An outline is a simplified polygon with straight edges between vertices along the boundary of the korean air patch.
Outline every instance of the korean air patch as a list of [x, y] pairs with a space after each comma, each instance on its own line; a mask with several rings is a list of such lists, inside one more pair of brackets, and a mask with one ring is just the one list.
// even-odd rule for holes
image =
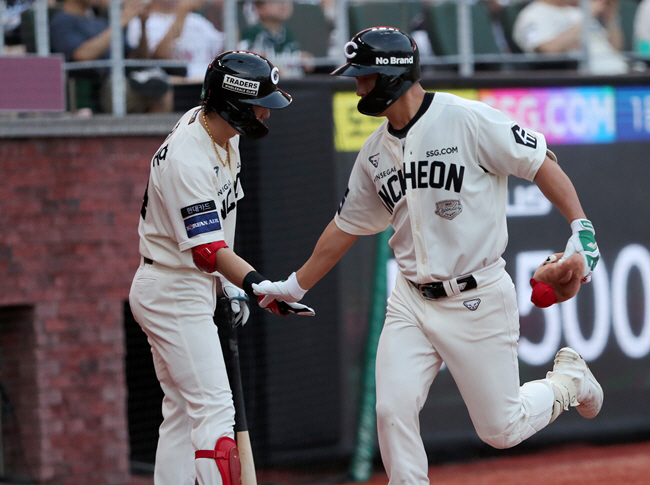
[[218, 214], [215, 210], [214, 212], [204, 213], [187, 218], [184, 222], [188, 238], [191, 238], [200, 234], [220, 230], [222, 226]]

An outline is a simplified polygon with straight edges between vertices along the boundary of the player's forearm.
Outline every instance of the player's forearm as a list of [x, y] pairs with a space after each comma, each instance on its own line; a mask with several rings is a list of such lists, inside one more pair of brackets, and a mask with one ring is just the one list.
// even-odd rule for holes
[[256, 270], [249, 263], [239, 256], [230, 248], [224, 248], [217, 251], [216, 255], [217, 261], [217, 271], [224, 277], [241, 288], [245, 276], [250, 272]]
[[547, 157], [538, 171], [534, 180], [537, 185], [546, 198], [561, 212], [568, 222], [578, 219], [586, 218], [574, 186], [569, 178], [556, 162]]
[[298, 282], [301, 288], [308, 290], [313, 286], [332, 269], [356, 240], [358, 236], [349, 234], [339, 229], [333, 219], [323, 232], [318, 241], [311, 256], [307, 261], [296, 273]]

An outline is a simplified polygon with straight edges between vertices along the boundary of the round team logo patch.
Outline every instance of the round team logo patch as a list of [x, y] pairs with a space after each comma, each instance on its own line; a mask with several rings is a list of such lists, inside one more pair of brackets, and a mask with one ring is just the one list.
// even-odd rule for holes
[[436, 207], [435, 214], [446, 219], [451, 220], [453, 219], [462, 212], [462, 206], [460, 200], [455, 200], [449, 199], [437, 202], [436, 203]]

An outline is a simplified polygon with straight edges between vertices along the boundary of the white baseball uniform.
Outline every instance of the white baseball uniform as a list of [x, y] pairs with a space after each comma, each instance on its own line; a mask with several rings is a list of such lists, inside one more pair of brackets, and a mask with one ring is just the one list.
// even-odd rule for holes
[[212, 450], [221, 436], [234, 437], [234, 406], [216, 326], [213, 322], [219, 279], [216, 273], [212, 275], [201, 272], [192, 261], [191, 247], [216, 241], [224, 241], [232, 248], [234, 241], [237, 202], [244, 196], [239, 182], [240, 160], [238, 147], [239, 135], [230, 139], [229, 144], [231, 170], [218, 158], [216, 150], [220, 150], [221, 159], [228, 160], [225, 150], [215, 147], [209, 135], [200, 123], [201, 108], [197, 107], [185, 113], [152, 159], [149, 180], [143, 203], [139, 225], [140, 249], [143, 260], [134, 277], [129, 297], [133, 315], [147, 335], [152, 351], [156, 373], [164, 392], [163, 409], [163, 422], [160, 428], [154, 478], [155, 485], [194, 485], [197, 475], [201, 484], [222, 484], [215, 460], [194, 460], [194, 450]]
[[[395, 231], [390, 241], [399, 269], [396, 285], [388, 301], [387, 315], [377, 351], [376, 374], [378, 434], [382, 458], [391, 483], [427, 484], [428, 461], [419, 431], [419, 415], [435, 377], [444, 361], [456, 381], [479, 437], [497, 449], [514, 446], [549, 424], [554, 401], [552, 386], [544, 379], [520, 386], [517, 355], [519, 326], [515, 289], [501, 256], [507, 245], [506, 211], [507, 175], [533, 180], [547, 153], [544, 135], [523, 129], [502, 113], [482, 103], [439, 92], [426, 94], [424, 104], [406, 128], [394, 133], [386, 120], [365, 142], [352, 169], [347, 192], [334, 219], [340, 229], [354, 235], [375, 234], [392, 225]], [[439, 281], [443, 299], [425, 299], [415, 285]]]

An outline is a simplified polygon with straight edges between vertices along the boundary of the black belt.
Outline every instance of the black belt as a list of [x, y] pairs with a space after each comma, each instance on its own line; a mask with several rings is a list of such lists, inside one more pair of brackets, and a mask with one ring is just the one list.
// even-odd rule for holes
[[146, 257], [143, 257], [143, 262], [146, 264], [152, 265], [155, 262], [151, 259]]
[[[420, 293], [425, 299], [438, 299], [448, 297], [442, 282], [434, 282], [423, 284], [418, 284], [409, 280], [409, 281]], [[460, 292], [462, 292], [477, 288], [477, 283], [475, 279], [472, 275], [467, 276], [456, 279]]]

